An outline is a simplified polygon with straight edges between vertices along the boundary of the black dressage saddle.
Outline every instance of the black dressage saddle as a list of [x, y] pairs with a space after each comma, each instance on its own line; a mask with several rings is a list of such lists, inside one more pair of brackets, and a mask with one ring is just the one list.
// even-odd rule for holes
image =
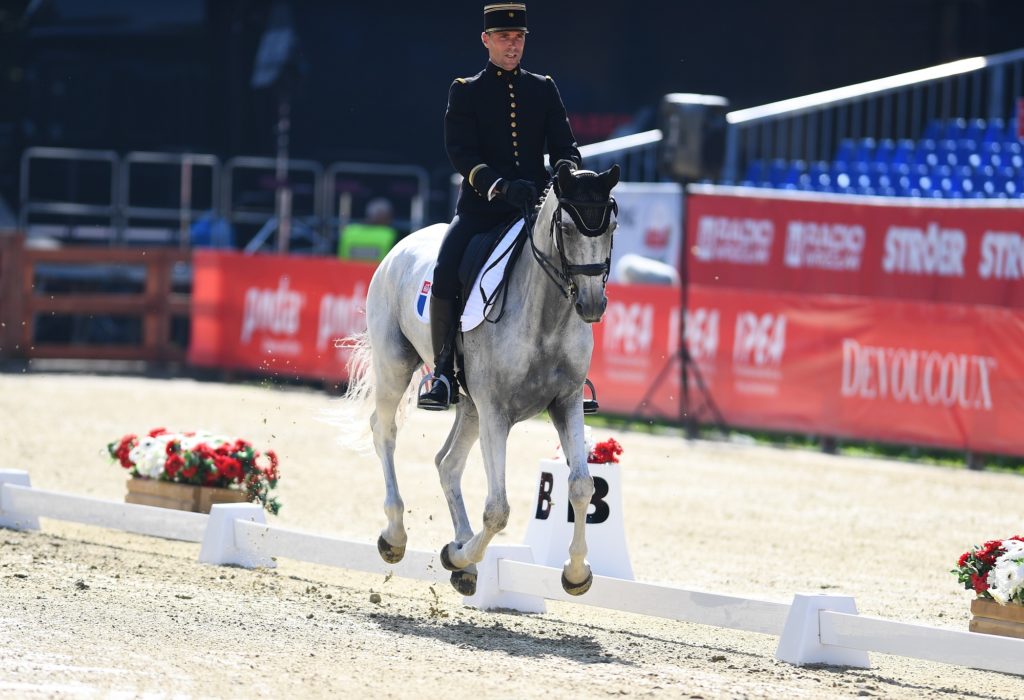
[[[459, 280], [461, 293], [458, 299], [458, 308], [460, 316], [471, 293], [484, 295], [485, 309], [492, 303], [496, 303], [500, 298], [503, 308], [494, 319], [486, 317], [485, 320], [496, 323], [500, 319], [503, 312], [504, 296], [508, 280], [527, 240], [529, 228], [525, 225], [505, 254], [494, 264], [500, 264], [504, 258], [509, 257], [501, 281], [489, 295], [476, 285], [477, 278], [493, 252], [498, 246], [509, 229], [519, 220], [519, 216], [513, 216], [497, 225], [473, 236], [467, 246], [459, 266]], [[456, 379], [466, 393], [470, 395], [467, 376], [464, 370], [463, 348], [461, 334], [458, 334], [455, 346]], [[583, 401], [584, 414], [596, 414], [599, 407], [594, 384], [587, 378], [584, 383], [590, 391], [592, 397]]]

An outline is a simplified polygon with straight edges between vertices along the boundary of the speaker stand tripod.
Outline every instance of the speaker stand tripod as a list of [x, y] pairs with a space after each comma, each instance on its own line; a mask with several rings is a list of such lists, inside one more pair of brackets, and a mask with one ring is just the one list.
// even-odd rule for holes
[[[648, 405], [654, 394], [677, 364], [681, 363], [681, 390], [679, 418], [689, 440], [698, 437], [699, 418], [704, 407], [710, 412], [715, 426], [724, 436], [727, 432], [726, 423], [713, 398], [697, 363], [690, 354], [685, 338], [675, 353], [669, 357], [642, 398], [634, 412], [635, 415], [640, 415], [644, 406]], [[694, 407], [691, 400], [690, 376], [691, 372], [700, 396], [700, 403]]]

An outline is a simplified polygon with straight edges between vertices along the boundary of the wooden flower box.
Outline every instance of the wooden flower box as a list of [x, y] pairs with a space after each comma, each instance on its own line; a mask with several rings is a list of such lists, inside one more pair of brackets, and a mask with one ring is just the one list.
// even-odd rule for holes
[[1003, 606], [989, 599], [975, 598], [971, 604], [972, 618], [969, 623], [969, 631], [1024, 639], [1024, 605], [1012, 604]]
[[128, 478], [125, 502], [136, 504], [167, 508], [200, 513], [209, 513], [213, 505], [219, 503], [240, 503], [249, 501], [247, 495], [244, 491], [225, 488], [218, 488], [184, 484], [141, 478]]

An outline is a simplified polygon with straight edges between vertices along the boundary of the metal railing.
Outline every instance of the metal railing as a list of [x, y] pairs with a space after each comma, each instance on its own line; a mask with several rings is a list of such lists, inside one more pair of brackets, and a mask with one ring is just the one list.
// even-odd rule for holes
[[[220, 213], [232, 226], [247, 225], [260, 227], [245, 247], [246, 253], [262, 249], [278, 229], [276, 202], [277, 184], [276, 179], [277, 159], [269, 157], [237, 156], [228, 160], [224, 166], [222, 196]], [[306, 160], [288, 160], [286, 167], [289, 188], [295, 195], [291, 201], [291, 238], [305, 241], [313, 253], [325, 253], [328, 247], [323, 226], [322, 184], [323, 166], [318, 162]], [[240, 173], [250, 170], [258, 179], [255, 187], [235, 187], [241, 182]]]
[[[20, 166], [19, 209], [18, 221], [20, 230], [27, 230], [31, 221], [37, 216], [53, 227], [67, 227], [69, 221], [76, 224], [75, 232], [82, 228], [101, 228], [108, 235], [120, 228], [119, 216], [118, 183], [119, 157], [114, 151], [41, 147], [30, 147], [22, 154]], [[65, 195], [60, 197], [50, 194], [40, 197], [32, 197], [33, 172], [30, 164], [34, 161], [45, 161], [61, 167]], [[83, 178], [81, 171], [90, 164], [100, 164], [102, 170], [108, 170], [106, 186], [98, 188], [90, 173]], [[88, 182], [95, 195], [105, 194], [105, 201], [87, 201], [90, 197], [82, 190], [89, 189]]]
[[605, 170], [617, 162], [622, 170], [620, 180], [632, 182], [655, 182], [660, 181], [658, 166], [658, 147], [662, 138], [662, 132], [657, 129], [629, 135], [583, 146], [580, 150], [586, 168], [599, 172]]
[[920, 138], [930, 121], [954, 118], [1007, 119], [1013, 115], [1015, 98], [1024, 94], [1024, 49], [987, 57], [970, 58], [898, 75], [732, 112], [727, 115], [728, 127], [724, 181], [735, 182], [741, 178], [747, 163], [758, 160], [766, 162], [776, 159], [815, 161], [832, 159], [840, 141], [845, 138]]
[[[222, 164], [215, 155], [190, 153], [132, 152], [121, 156], [113, 151], [62, 148], [36, 147], [26, 149], [21, 156], [18, 225], [30, 236], [74, 241], [85, 240], [110, 244], [151, 243], [190, 245], [192, 224], [205, 216], [256, 231], [249, 244], [258, 249], [276, 232], [276, 160], [272, 158], [240, 156]], [[428, 171], [417, 166], [343, 162], [332, 163], [326, 168], [316, 161], [292, 160], [288, 162], [289, 185], [294, 195], [293, 240], [306, 240], [309, 252], [326, 253], [340, 226], [359, 217], [353, 215], [353, 181], [365, 198], [386, 195], [399, 213], [394, 225], [407, 232], [425, 226], [430, 190]], [[160, 186], [145, 188], [143, 180], [157, 178]], [[143, 201], [142, 192], [146, 191], [151, 201]], [[342, 184], [341, 179], [346, 176], [352, 183]]]
[[[137, 229], [146, 241], [165, 243], [177, 238], [178, 245], [183, 248], [189, 247], [191, 223], [199, 217], [215, 209], [219, 198], [220, 174], [220, 160], [213, 155], [185, 153], [136, 152], [127, 153], [122, 162], [119, 185], [121, 218], [124, 223], [122, 240], [128, 238], [134, 221], [146, 222], [147, 226], [141, 226]], [[177, 170], [167, 174], [178, 187], [177, 207], [169, 206], [170, 200], [162, 202], [163, 206], [133, 202], [133, 168], [137, 170], [145, 166]], [[200, 168], [208, 170], [208, 186], [202, 194], [196, 191], [197, 172]], [[166, 227], [155, 228], [151, 225], [156, 222], [167, 223]]]

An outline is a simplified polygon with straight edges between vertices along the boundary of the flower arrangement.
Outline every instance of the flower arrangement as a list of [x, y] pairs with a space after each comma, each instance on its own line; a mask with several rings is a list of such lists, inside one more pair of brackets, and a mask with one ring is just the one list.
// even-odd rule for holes
[[269, 492], [276, 487], [279, 477], [277, 456], [273, 450], [265, 450], [266, 464], [256, 463], [261, 455], [249, 442], [208, 433], [190, 432], [175, 433], [162, 428], [156, 428], [143, 437], [130, 434], [107, 445], [108, 454], [134, 477], [154, 479], [182, 484], [246, 490], [250, 501], [259, 502], [272, 514], [277, 514], [281, 506], [276, 497], [270, 497]]
[[[584, 440], [586, 445], [588, 456], [587, 460], [589, 464], [619, 463], [618, 455], [623, 454], [623, 448], [613, 437], [601, 442], [595, 442], [592, 436], [591, 430], [589, 426], [585, 426], [584, 431]], [[562, 453], [561, 444], [556, 449], [558, 459], [563, 457]]]
[[1004, 540], [991, 540], [962, 554], [958, 561], [957, 567], [951, 571], [966, 590], [973, 590], [981, 598], [993, 600], [1002, 605], [1012, 603], [1024, 605], [1024, 537], [1018, 535]]

